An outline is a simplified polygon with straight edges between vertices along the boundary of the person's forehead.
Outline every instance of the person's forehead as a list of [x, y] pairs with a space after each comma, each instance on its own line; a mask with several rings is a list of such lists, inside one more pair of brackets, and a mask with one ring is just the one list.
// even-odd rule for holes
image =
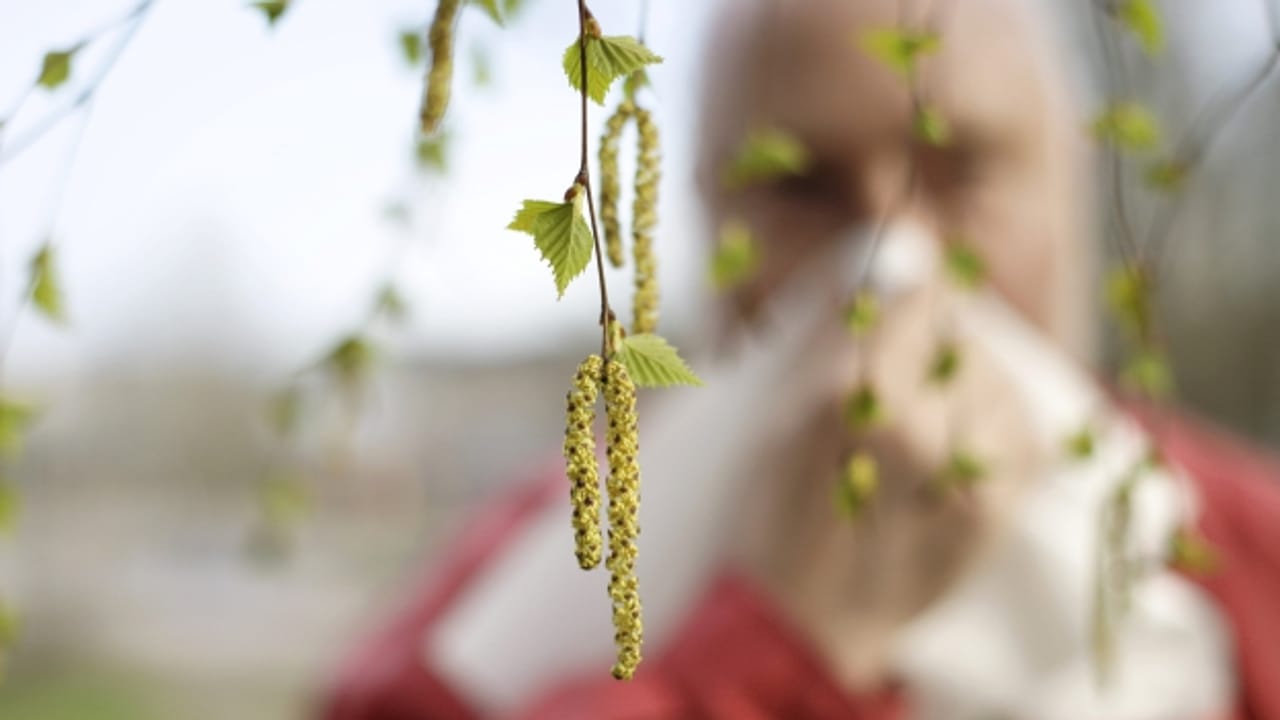
[[[753, 5], [748, 29], [726, 43], [731, 58], [723, 69], [740, 75], [739, 113], [754, 122], [779, 124], [818, 143], [839, 143], [852, 137], [877, 138], [883, 133], [900, 129], [908, 116], [904, 81], [872, 58], [860, 47], [859, 38], [872, 30], [898, 25], [898, 0], [766, 0]], [[943, 22], [942, 52], [922, 63], [925, 89], [932, 101], [957, 125], [981, 128], [995, 125], [1004, 130], [1036, 114], [1037, 65], [1026, 13], [1018, 11], [1019, 0], [967, 0], [949, 8], [944, 4], [955, 0], [937, 0], [938, 16]], [[908, 22], [920, 23], [923, 18], [908, 11]]]

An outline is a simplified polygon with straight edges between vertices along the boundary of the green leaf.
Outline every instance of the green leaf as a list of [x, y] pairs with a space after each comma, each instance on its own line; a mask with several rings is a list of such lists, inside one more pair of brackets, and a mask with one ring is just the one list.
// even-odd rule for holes
[[805, 172], [811, 166], [811, 156], [807, 147], [790, 133], [776, 128], [755, 129], [749, 134], [732, 159], [724, 174], [724, 183], [730, 187], [738, 187]]
[[26, 431], [35, 418], [35, 409], [27, 405], [0, 398], [0, 459], [11, 459], [17, 457], [21, 452]]
[[403, 58], [411, 66], [416, 66], [422, 60], [422, 52], [423, 42], [422, 33], [416, 29], [405, 29], [400, 32], [399, 37], [399, 43]]
[[350, 336], [340, 341], [328, 354], [325, 359], [324, 364], [337, 375], [340, 380], [349, 384], [357, 384], [366, 377], [376, 358], [376, 353], [373, 347], [365, 338], [358, 336]]
[[852, 431], [861, 431], [872, 427], [880, 422], [883, 418], [882, 407], [874, 387], [867, 383], [855, 389], [849, 396], [845, 403], [845, 422]]
[[1133, 339], [1141, 341], [1149, 334], [1152, 317], [1152, 291], [1146, 273], [1137, 267], [1122, 264], [1115, 267], [1108, 273], [1106, 284], [1106, 299], [1115, 319], [1122, 329]]
[[534, 234], [538, 217], [547, 212], [561, 206], [563, 204], [549, 201], [524, 200], [522, 207], [508, 226], [508, 229], [529, 234]]
[[1125, 0], [1117, 7], [1117, 16], [1121, 23], [1135, 36], [1145, 52], [1152, 57], [1162, 53], [1164, 45], [1164, 36], [1161, 18], [1152, 0]]
[[269, 25], [273, 27], [276, 23], [289, 7], [290, 0], [264, 0], [253, 3], [252, 6], [260, 10], [266, 18]]
[[615, 352], [614, 359], [626, 366], [631, 378], [636, 385], [642, 387], [666, 387], [678, 385], [701, 386], [702, 382], [679, 356], [676, 348], [667, 343], [662, 337], [652, 334], [637, 334], [624, 338]]
[[587, 268], [593, 255], [593, 241], [590, 229], [581, 209], [584, 192], [576, 191], [572, 200], [561, 203], [532, 200], [526, 201], [507, 228], [532, 235], [536, 246], [553, 271], [558, 297], [562, 297], [569, 284]]
[[1091, 458], [1095, 451], [1096, 442], [1094, 432], [1090, 426], [1086, 425], [1069, 436], [1064, 443], [1066, 453], [1071, 458], [1077, 460], [1085, 460]]
[[1184, 527], [1177, 530], [1170, 539], [1168, 551], [1168, 564], [1173, 569], [1193, 575], [1204, 575], [1213, 573], [1221, 564], [1216, 548], [1197, 532]]
[[1139, 351], [1128, 361], [1121, 373], [1122, 384], [1131, 390], [1147, 398], [1156, 399], [1166, 398], [1172, 393], [1174, 385], [1173, 373], [1164, 354], [1154, 348], [1147, 348]]
[[914, 73], [919, 59], [936, 53], [941, 48], [941, 39], [936, 33], [920, 31], [910, 31], [894, 28], [877, 28], [865, 32], [860, 38], [860, 46], [868, 55], [893, 70], [908, 76]]
[[969, 289], [980, 287], [985, 278], [985, 265], [982, 259], [974, 249], [962, 243], [955, 242], [948, 245], [946, 251], [946, 268], [949, 275], [956, 284]]
[[961, 356], [958, 348], [953, 342], [943, 342], [937, 348], [929, 366], [928, 379], [938, 385], [945, 385], [954, 379], [961, 366]]
[[50, 321], [61, 325], [66, 320], [61, 290], [55, 263], [55, 256], [52, 247], [46, 243], [38, 252], [30, 264], [31, 297], [35, 308]]
[[1152, 150], [1160, 146], [1162, 134], [1158, 122], [1148, 109], [1140, 104], [1132, 102], [1121, 102], [1106, 108], [1094, 121], [1091, 129], [1095, 138], [1101, 142], [1109, 143], [1122, 150], [1134, 152], [1143, 152]]
[[[586, 38], [587, 78], [588, 96], [598, 104], [603, 104], [610, 87], [617, 78], [627, 76], [650, 64], [660, 63], [664, 60], [631, 36], [599, 36], [588, 34]], [[563, 60], [563, 66], [570, 85], [581, 93], [582, 77], [581, 50], [577, 39], [566, 50]]]
[[719, 235], [719, 241], [709, 269], [712, 283], [718, 289], [722, 291], [742, 284], [752, 279], [759, 268], [760, 260], [758, 247], [750, 228], [745, 222], [737, 218], [730, 218], [722, 224]]
[[959, 488], [969, 488], [981, 481], [987, 475], [987, 469], [982, 460], [968, 450], [962, 449], [956, 449], [951, 455], [944, 470], [943, 479], [948, 486]]
[[1189, 171], [1187, 164], [1175, 159], [1169, 159], [1155, 162], [1147, 168], [1144, 177], [1144, 181], [1148, 188], [1161, 192], [1172, 193], [1178, 192], [1184, 187]]
[[403, 297], [393, 285], [386, 285], [380, 291], [375, 304], [375, 312], [385, 317], [393, 323], [403, 322], [408, 317], [408, 307]]
[[930, 146], [937, 147], [944, 147], [950, 144], [952, 136], [949, 123], [937, 108], [932, 106], [924, 106], [915, 115], [913, 127], [916, 138]]
[[44, 57], [41, 70], [37, 80], [38, 84], [50, 90], [55, 89], [63, 84], [70, 76], [73, 57], [78, 50], [79, 46], [63, 51], [49, 51]]
[[21, 500], [17, 488], [10, 482], [6, 480], [0, 480], [0, 535], [10, 536], [16, 527], [21, 505]]
[[449, 136], [447, 132], [438, 132], [431, 135], [420, 135], [416, 141], [415, 154], [417, 167], [424, 172], [435, 173], [443, 173], [447, 166], [447, 154], [449, 143]]
[[876, 495], [879, 484], [879, 469], [876, 460], [866, 452], [857, 452], [850, 458], [843, 469], [836, 496], [837, 506], [847, 518], [856, 519]]
[[879, 305], [874, 294], [866, 291], [860, 291], [844, 310], [844, 321], [848, 331], [856, 337], [865, 335], [874, 329], [879, 319]]

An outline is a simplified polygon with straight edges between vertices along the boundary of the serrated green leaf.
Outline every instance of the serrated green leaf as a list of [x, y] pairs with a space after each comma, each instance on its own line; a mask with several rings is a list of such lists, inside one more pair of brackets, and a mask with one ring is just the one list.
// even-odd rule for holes
[[1132, 102], [1121, 102], [1106, 108], [1094, 121], [1091, 127], [1094, 137], [1101, 142], [1109, 143], [1122, 150], [1133, 152], [1143, 152], [1156, 149], [1161, 143], [1162, 134], [1158, 122], [1150, 111], [1140, 104]]
[[864, 452], [857, 452], [847, 461], [842, 471], [836, 494], [837, 506], [846, 517], [853, 519], [859, 517], [878, 492], [879, 482], [879, 468], [875, 458]]
[[[598, 104], [603, 104], [610, 87], [617, 78], [627, 76], [641, 69], [647, 65], [660, 63], [664, 60], [631, 36], [596, 36], [588, 34], [586, 38], [587, 78], [588, 96]], [[581, 50], [577, 39], [566, 49], [563, 60], [563, 66], [570, 85], [581, 93], [582, 77]]]
[[416, 163], [419, 170], [430, 173], [443, 173], [447, 166], [447, 155], [449, 144], [449, 136], [447, 132], [438, 132], [431, 135], [421, 135], [416, 139], [415, 154]]
[[0, 459], [11, 459], [17, 457], [21, 452], [26, 432], [36, 415], [34, 408], [24, 404], [0, 398]]
[[1154, 163], [1147, 168], [1144, 177], [1145, 184], [1151, 189], [1162, 192], [1173, 193], [1180, 191], [1184, 186], [1190, 170], [1185, 163], [1175, 159], [1168, 159]]
[[496, 24], [501, 27], [505, 22], [503, 7], [499, 4], [499, 0], [470, 0], [471, 4], [483, 10], [492, 20]]
[[962, 287], [973, 289], [982, 285], [986, 274], [984, 262], [974, 249], [962, 243], [954, 242], [946, 247], [946, 266], [948, 274], [954, 282]]
[[930, 364], [927, 377], [932, 382], [939, 385], [948, 384], [956, 376], [961, 366], [961, 355], [958, 346], [951, 342], [943, 342], [936, 349]]
[[571, 201], [556, 203], [547, 201], [527, 200], [507, 228], [532, 235], [536, 246], [553, 271], [558, 297], [562, 297], [567, 286], [586, 269], [590, 262], [593, 252], [593, 241], [591, 231], [583, 214], [581, 206], [584, 193], [578, 190]]
[[1092, 427], [1086, 425], [1066, 438], [1064, 445], [1067, 456], [1076, 460], [1083, 460], [1091, 458], [1095, 451], [1096, 440]]
[[752, 279], [759, 269], [760, 261], [758, 246], [749, 226], [743, 221], [737, 218], [731, 218], [723, 223], [720, 230], [718, 243], [709, 268], [711, 281], [716, 288], [723, 291], [742, 284]]
[[269, 25], [274, 26], [281, 16], [285, 13], [289, 6], [290, 0], [262, 0], [251, 5], [263, 13]]
[[915, 115], [913, 127], [916, 138], [928, 145], [935, 147], [944, 147], [950, 144], [952, 136], [950, 125], [947, 120], [935, 106], [923, 106]]
[[47, 319], [58, 324], [64, 323], [66, 319], [53, 248], [46, 243], [37, 253], [30, 263], [30, 277], [32, 302], [37, 310]]
[[10, 481], [0, 479], [0, 535], [11, 536], [16, 528], [21, 506], [21, 499], [17, 489]]
[[676, 348], [672, 346], [662, 337], [652, 334], [637, 334], [624, 338], [615, 351], [614, 359], [626, 366], [631, 378], [636, 385], [642, 387], [666, 387], [678, 385], [700, 386], [702, 382], [693, 372], [679, 355]]
[[534, 200], [524, 200], [521, 208], [507, 227], [508, 229], [533, 235], [535, 231], [537, 218], [546, 212], [559, 207], [562, 203]]
[[808, 147], [790, 133], [776, 128], [760, 128], [750, 132], [731, 160], [723, 175], [724, 184], [732, 188], [771, 180], [781, 177], [803, 173], [810, 167], [812, 159]]
[[52, 90], [64, 84], [70, 75], [73, 58], [79, 47], [63, 51], [49, 51], [44, 57], [40, 73], [36, 82], [47, 89]]
[[296, 386], [290, 386], [277, 392], [268, 400], [266, 408], [266, 418], [272, 429], [280, 436], [286, 436], [292, 434], [296, 428], [301, 414], [301, 394]]
[[1143, 49], [1148, 55], [1156, 56], [1163, 50], [1164, 36], [1161, 18], [1152, 0], [1122, 0], [1117, 9], [1117, 16], [1121, 23], [1136, 37]]
[[941, 46], [941, 38], [936, 33], [921, 31], [909, 31], [896, 28], [877, 28], [865, 32], [859, 39], [859, 46], [870, 56], [893, 70], [908, 76], [914, 73], [919, 59], [937, 52]]
[[844, 320], [847, 330], [856, 337], [864, 336], [875, 328], [879, 319], [879, 305], [875, 295], [866, 291], [860, 291], [845, 309]]
[[419, 64], [422, 59], [423, 38], [420, 30], [409, 28], [401, 31], [398, 37], [399, 44], [403, 59], [411, 66], [415, 66]]
[[874, 387], [868, 384], [864, 384], [853, 390], [846, 400], [844, 416], [847, 426], [855, 432], [865, 430], [878, 424], [883, 418], [882, 407]]
[[375, 305], [375, 312], [394, 323], [401, 323], [408, 317], [408, 306], [404, 299], [395, 286], [386, 284], [379, 292]]
[[340, 341], [326, 356], [324, 363], [341, 381], [350, 384], [357, 384], [366, 377], [376, 358], [376, 353], [369, 341], [360, 336], [350, 336]]

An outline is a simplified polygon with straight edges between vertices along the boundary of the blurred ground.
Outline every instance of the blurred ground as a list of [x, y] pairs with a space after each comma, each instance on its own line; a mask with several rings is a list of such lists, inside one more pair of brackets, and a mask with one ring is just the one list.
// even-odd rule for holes
[[155, 377], [87, 382], [73, 401], [56, 405], [34, 433], [22, 469], [26, 507], [17, 539], [5, 551], [23, 614], [24, 633], [8, 679], [0, 688], [0, 717], [26, 720], [287, 718], [304, 716], [315, 689], [346, 648], [463, 515], [461, 510], [492, 489], [477, 478], [504, 479], [518, 475], [520, 460], [541, 455], [559, 439], [564, 369], [573, 361], [556, 357], [519, 366], [461, 367], [430, 365], [382, 374], [371, 392], [366, 420], [349, 448], [334, 438], [306, 477], [315, 492], [312, 512], [300, 523], [292, 556], [280, 563], [255, 560], [245, 551], [255, 515], [254, 490], [270, 439], [260, 428], [262, 394], [224, 377]]

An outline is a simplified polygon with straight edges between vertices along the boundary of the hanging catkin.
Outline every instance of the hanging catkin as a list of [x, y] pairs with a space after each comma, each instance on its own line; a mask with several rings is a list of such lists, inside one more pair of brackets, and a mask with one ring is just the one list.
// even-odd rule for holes
[[633, 236], [634, 278], [633, 321], [632, 332], [638, 334], [656, 332], [659, 312], [659, 296], [656, 261], [653, 248], [653, 234], [657, 221], [658, 188], [660, 179], [660, 143], [657, 127], [648, 111], [638, 107], [633, 111], [638, 133], [638, 142], [632, 228]]
[[586, 570], [596, 567], [601, 562], [603, 539], [600, 524], [600, 492], [593, 426], [595, 418], [595, 410], [603, 361], [598, 355], [591, 355], [580, 364], [574, 378], [573, 387], [567, 395], [566, 428], [563, 451], [566, 463], [566, 473], [571, 484], [570, 492], [576, 556], [581, 567]]
[[428, 134], [436, 131], [446, 111], [450, 97], [453, 68], [454, 23], [462, 0], [439, 0], [428, 34], [428, 43], [431, 54], [431, 64], [427, 77], [420, 111], [421, 131]]
[[609, 498], [609, 556], [605, 564], [611, 573], [608, 589], [611, 600], [617, 657], [611, 674], [618, 679], [630, 679], [641, 661], [641, 649], [643, 630], [638, 582], [635, 572], [637, 553], [636, 539], [639, 533], [638, 516], [640, 473], [638, 461], [638, 425], [636, 411], [636, 389], [624, 365], [614, 361], [607, 363], [604, 391], [608, 422], [607, 451], [610, 474], [606, 485]]
[[608, 259], [613, 267], [621, 267], [624, 261], [624, 255], [619, 214], [619, 199], [621, 191], [618, 164], [619, 145], [623, 130], [632, 117], [635, 110], [634, 104], [629, 100], [624, 100], [607, 120], [599, 149], [599, 159], [601, 179], [600, 192], [600, 216]]

